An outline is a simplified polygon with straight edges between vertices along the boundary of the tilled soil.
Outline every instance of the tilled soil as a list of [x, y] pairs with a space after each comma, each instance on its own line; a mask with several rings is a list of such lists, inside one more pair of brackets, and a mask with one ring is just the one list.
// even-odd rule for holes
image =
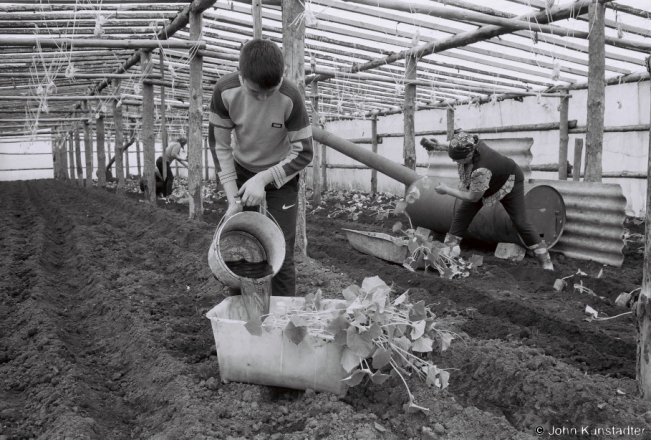
[[[431, 389], [414, 379], [408, 381], [412, 393], [429, 412], [404, 413], [407, 395], [402, 383], [391, 380], [382, 385], [365, 383], [350, 389], [346, 397], [234, 383], [221, 383], [211, 327], [204, 314], [224, 298], [224, 288], [213, 276], [207, 264], [207, 251], [224, 208], [223, 200], [208, 205], [203, 222], [187, 220], [187, 206], [160, 202], [154, 210], [137, 193], [121, 199], [107, 190], [81, 188], [59, 181], [0, 182], [0, 432], [0, 439], [307, 439], [524, 439], [536, 437], [538, 430], [551, 438], [651, 438], [651, 408], [637, 397], [635, 380], [635, 329], [630, 315], [599, 322], [586, 322], [584, 310], [587, 304], [606, 317], [628, 312], [613, 303], [619, 293], [638, 288], [642, 274], [642, 255], [632, 245], [622, 268], [603, 268], [603, 277], [595, 277], [601, 268], [554, 254], [555, 273], [539, 270], [530, 257], [517, 264], [493, 258], [491, 246], [464, 242], [463, 255], [480, 254], [485, 264], [468, 278], [448, 281], [433, 273], [413, 272], [351, 249], [341, 228], [390, 232], [395, 216], [378, 221], [372, 212], [363, 213], [354, 221], [344, 216], [329, 218], [339, 200], [332, 198], [308, 218], [308, 257], [298, 263], [299, 291], [303, 294], [321, 289], [327, 298], [341, 297], [342, 288], [377, 274], [400, 293], [409, 288], [413, 298], [424, 298], [443, 323], [458, 333], [449, 350], [438, 356], [435, 363], [451, 372], [450, 387], [445, 390]], [[553, 291], [554, 279], [575, 274], [579, 268], [587, 274], [572, 278], [565, 292]], [[571, 289], [580, 279], [596, 296]], [[626, 428], [639, 430], [639, 434], [618, 435]], [[630, 225], [631, 232], [643, 232], [643, 225]]]

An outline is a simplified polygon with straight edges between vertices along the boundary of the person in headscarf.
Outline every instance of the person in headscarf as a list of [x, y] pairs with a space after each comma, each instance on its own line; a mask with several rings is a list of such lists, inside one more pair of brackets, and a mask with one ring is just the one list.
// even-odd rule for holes
[[502, 204], [512, 221], [514, 226], [527, 248], [533, 251], [541, 267], [548, 270], [553, 270], [553, 265], [546, 244], [526, 217], [524, 193], [524, 174], [520, 167], [511, 159], [490, 148], [476, 135], [459, 132], [453, 136], [449, 144], [448, 151], [449, 157], [458, 164], [458, 170], [460, 181], [458, 190], [441, 183], [435, 189], [437, 193], [450, 195], [461, 200], [461, 204], [455, 211], [451, 227], [445, 238], [444, 243], [451, 248], [459, 244], [465, 232], [480, 209], [484, 206], [491, 206], [498, 202]]

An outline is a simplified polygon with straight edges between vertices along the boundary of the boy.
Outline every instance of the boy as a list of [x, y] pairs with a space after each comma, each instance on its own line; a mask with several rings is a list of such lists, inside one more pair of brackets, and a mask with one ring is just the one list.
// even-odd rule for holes
[[[286, 241], [286, 253], [283, 265], [272, 281], [272, 296], [295, 296], [294, 248], [296, 225], [299, 172], [311, 162], [313, 153], [311, 127], [304, 101], [297, 86], [283, 78], [284, 68], [284, 57], [279, 47], [270, 40], [251, 40], [241, 48], [239, 71], [224, 76], [215, 85], [210, 109], [209, 126], [209, 145], [215, 152], [219, 167], [217, 174], [228, 199], [227, 218], [245, 209], [254, 211], [265, 196], [269, 213], [280, 225]], [[233, 289], [230, 294], [240, 293]], [[230, 133], [234, 131], [233, 142]]]
[[[176, 160], [184, 167], [188, 168], [187, 161], [180, 157], [180, 152], [187, 143], [186, 138], [180, 137], [175, 141], [170, 144], [165, 151], [166, 153], [166, 169], [167, 167], [166, 179], [163, 179], [163, 157], [160, 155], [156, 161], [155, 172], [156, 194], [166, 197], [172, 194], [174, 177], [171, 167], [171, 163]], [[146, 183], [143, 178], [141, 179], [140, 186], [142, 191], [145, 191]]]

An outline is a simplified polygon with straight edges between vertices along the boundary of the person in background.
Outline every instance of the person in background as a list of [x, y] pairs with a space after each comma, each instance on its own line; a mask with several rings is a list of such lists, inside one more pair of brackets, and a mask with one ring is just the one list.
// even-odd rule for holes
[[477, 213], [484, 206], [491, 206], [498, 202], [502, 204], [525, 245], [534, 252], [540, 267], [553, 271], [553, 265], [545, 243], [526, 217], [524, 193], [524, 175], [520, 167], [511, 159], [491, 149], [476, 135], [459, 132], [451, 139], [448, 149], [448, 156], [458, 164], [458, 171], [460, 179], [459, 190], [440, 183], [435, 189], [437, 193], [450, 195], [461, 200], [461, 204], [455, 211], [451, 227], [445, 238], [444, 243], [451, 248], [459, 244], [464, 234]]
[[[284, 235], [286, 246], [286, 254], [282, 267], [272, 280], [272, 296], [295, 296], [296, 275], [294, 261], [294, 250], [298, 201], [299, 172], [311, 162], [313, 156], [311, 127], [305, 103], [297, 86], [284, 78], [284, 57], [280, 48], [269, 40], [256, 39], [248, 42], [242, 47], [239, 62], [239, 71], [224, 76], [215, 84], [210, 106], [209, 125], [209, 146], [215, 153], [219, 164], [218, 176], [228, 200], [228, 208], [225, 214], [226, 219], [244, 210], [255, 210], [265, 197], [269, 213], [278, 223]], [[239, 294], [238, 289], [231, 289], [231, 294]]]
[[[173, 187], [174, 175], [170, 164], [175, 160], [183, 166], [188, 168], [187, 161], [180, 156], [180, 153], [187, 143], [187, 138], [180, 136], [166, 148], [166, 179], [163, 178], [163, 156], [159, 156], [156, 162], [155, 172], [156, 190], [156, 194], [165, 197], [167, 197], [173, 193]], [[145, 191], [146, 183], [142, 178], [140, 182], [140, 187], [142, 191]]]

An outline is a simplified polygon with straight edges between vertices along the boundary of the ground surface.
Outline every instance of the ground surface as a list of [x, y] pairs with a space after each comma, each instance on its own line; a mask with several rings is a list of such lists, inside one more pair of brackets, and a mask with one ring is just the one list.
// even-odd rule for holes
[[[350, 389], [345, 398], [220, 381], [211, 325], [204, 314], [224, 298], [224, 287], [214, 279], [206, 261], [207, 251], [224, 206], [223, 200], [208, 200], [204, 222], [187, 221], [187, 206], [158, 200], [159, 210], [151, 209], [135, 192], [120, 200], [110, 190], [84, 189], [57, 181], [0, 182], [0, 439], [207, 439], [218, 438], [303, 439], [535, 439], [538, 426], [548, 438], [651, 438], [651, 408], [637, 397], [635, 382], [635, 331], [630, 314], [606, 321], [585, 322], [587, 304], [604, 317], [628, 312], [613, 303], [618, 294], [638, 288], [643, 273], [639, 242], [630, 243], [623, 268], [603, 268], [603, 276], [597, 279], [600, 267], [554, 255], [555, 274], [539, 270], [530, 257], [516, 264], [494, 258], [491, 246], [464, 242], [462, 255], [482, 254], [485, 265], [463, 280], [446, 280], [433, 273], [413, 272], [352, 250], [340, 228], [390, 232], [396, 216], [378, 220], [378, 207], [390, 208], [392, 199], [331, 192], [319, 210], [311, 206], [308, 221], [309, 257], [298, 264], [300, 293], [322, 290], [327, 297], [340, 297], [342, 288], [375, 275], [423, 300], [460, 336], [436, 361], [452, 373], [448, 390], [431, 389], [415, 380], [408, 382], [418, 401], [431, 412], [406, 414], [401, 406], [408, 398], [401, 383], [389, 381], [383, 385], [363, 384]], [[580, 269], [587, 274], [568, 279], [571, 288], [559, 293], [552, 288], [555, 279], [572, 275]], [[572, 290], [571, 286], [581, 281], [597, 295]], [[638, 435], [618, 435], [627, 427], [646, 431]], [[628, 224], [631, 233], [643, 233], [643, 225]], [[613, 430], [590, 435], [596, 427]]]

